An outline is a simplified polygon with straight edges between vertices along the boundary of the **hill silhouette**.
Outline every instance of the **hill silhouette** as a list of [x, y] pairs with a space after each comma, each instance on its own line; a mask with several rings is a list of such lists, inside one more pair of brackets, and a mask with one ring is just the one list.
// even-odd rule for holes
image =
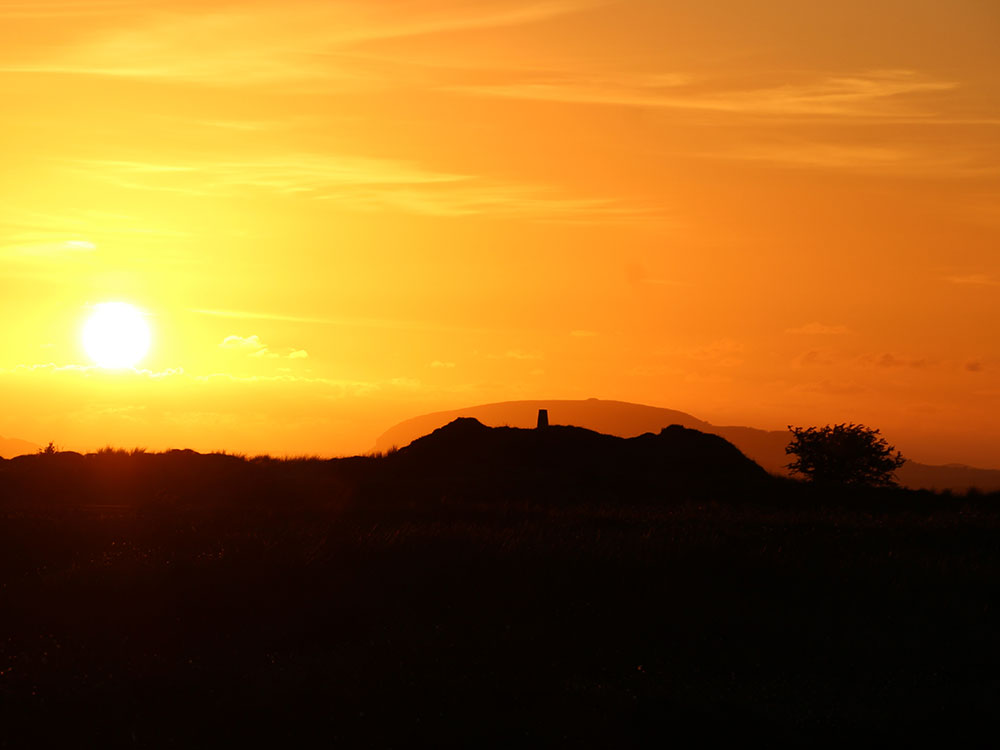
[[620, 495], [630, 497], [682, 491], [688, 495], [768, 482], [769, 474], [721, 437], [674, 424], [659, 431], [625, 439], [575, 426], [551, 426], [540, 430], [509, 427], [489, 427], [474, 418], [459, 418], [388, 456], [386, 470], [390, 476], [418, 481], [425, 487], [437, 480], [507, 492], [516, 487], [522, 493], [540, 492], [550, 498]]
[[[494, 403], [426, 414], [403, 421], [390, 428], [376, 440], [375, 449], [382, 452], [403, 446], [460, 417], [473, 417], [490, 426], [530, 427], [534, 425], [538, 409], [547, 408], [552, 425], [575, 425], [610, 435], [633, 437], [649, 432], [656, 433], [666, 426], [673, 424], [719, 436], [732, 443], [746, 456], [772, 474], [785, 475], [789, 459], [784, 450], [790, 439], [788, 430], [772, 431], [743, 426], [717, 426], [681, 411], [614, 400], [587, 399], [583, 400], [533, 400]], [[1000, 490], [1000, 470], [983, 469], [957, 464], [943, 466], [923, 464], [909, 460], [895, 473], [901, 485], [915, 489], [950, 490], [963, 491], [973, 487], [989, 492]]]
[[28, 441], [15, 438], [7, 438], [0, 436], [0, 458], [12, 458], [20, 455], [24, 455], [34, 453], [42, 447]]
[[491, 428], [472, 418], [460, 418], [385, 456], [280, 461], [266, 457], [249, 459], [227, 454], [200, 454], [186, 449], [155, 453], [107, 449], [88, 455], [70, 451], [26, 455], [0, 461], [0, 487], [21, 506], [153, 507], [172, 506], [210, 498], [216, 507], [261, 507], [273, 502], [274, 497], [294, 498], [308, 504], [324, 503], [331, 493], [364, 504], [418, 504], [444, 497], [504, 501], [514, 496], [556, 506], [585, 499], [628, 504], [646, 501], [661, 502], [708, 495], [742, 494], [753, 487], [770, 486], [774, 479], [724, 438], [675, 425], [629, 439], [569, 426], [554, 426], [543, 429]]
[[625, 439], [558, 424], [543, 429], [491, 428], [474, 419], [458, 419], [390, 454], [325, 460], [106, 449], [94, 454], [41, 453], [0, 461], [0, 603], [5, 635], [0, 641], [0, 747], [65, 747], [85, 737], [99, 747], [185, 747], [331, 744], [353, 747], [646, 746], [682, 741], [732, 744], [753, 735], [803, 744], [817, 736], [847, 740], [863, 735], [884, 742], [990, 731], [996, 721], [988, 690], [1000, 664], [995, 586], [1000, 569], [998, 496], [937, 494], [894, 488], [828, 488], [773, 478], [721, 437], [677, 425]]
[[533, 400], [501, 402], [426, 414], [406, 420], [389, 429], [376, 440], [375, 449], [381, 451], [405, 446], [422, 436], [461, 417], [472, 417], [489, 426], [534, 427], [539, 409], [547, 407], [552, 424], [580, 426], [601, 433], [623, 437], [633, 437], [648, 432], [656, 432], [673, 423], [689, 428], [707, 431], [713, 426], [685, 412], [613, 400], [588, 399], [584, 400]]

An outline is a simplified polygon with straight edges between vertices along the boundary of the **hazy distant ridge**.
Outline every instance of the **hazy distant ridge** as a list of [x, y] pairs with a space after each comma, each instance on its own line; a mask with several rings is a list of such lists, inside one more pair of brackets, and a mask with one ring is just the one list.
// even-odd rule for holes
[[649, 432], [657, 432], [671, 423], [708, 432], [713, 426], [685, 412], [619, 401], [589, 399], [585, 400], [536, 400], [501, 402], [426, 414], [402, 422], [389, 429], [376, 440], [376, 450], [384, 451], [394, 447], [404, 447], [417, 438], [430, 433], [460, 417], [472, 417], [489, 426], [535, 427], [538, 409], [547, 408], [551, 424], [571, 425], [621, 437], [633, 437]]
[[[534, 427], [539, 408], [548, 409], [550, 422], [554, 424], [573, 425], [619, 437], [634, 437], [648, 432], [657, 433], [666, 426], [674, 424], [718, 435], [733, 443], [748, 457], [770, 472], [784, 475], [788, 458], [783, 450], [791, 437], [787, 431], [770, 431], [741, 426], [716, 426], [681, 411], [613, 400], [588, 399], [584, 400], [537, 400], [502, 402], [426, 414], [402, 422], [389, 429], [376, 440], [375, 450], [382, 451], [404, 446], [460, 417], [474, 417], [488, 426]], [[983, 469], [960, 465], [935, 466], [908, 461], [896, 474], [902, 485], [914, 488], [963, 490], [973, 487], [986, 491], [1000, 490], [1000, 470]]]
[[0, 457], [5, 458], [11, 458], [16, 456], [34, 453], [40, 449], [40, 446], [27, 441], [15, 438], [5, 438], [0, 435]]

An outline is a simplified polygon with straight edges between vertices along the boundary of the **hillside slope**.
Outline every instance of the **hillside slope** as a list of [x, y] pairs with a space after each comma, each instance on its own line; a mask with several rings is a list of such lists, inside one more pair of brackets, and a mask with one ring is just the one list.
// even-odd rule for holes
[[480, 496], [496, 492], [516, 496], [540, 494], [545, 497], [570, 499], [618, 496], [631, 499], [669, 496], [678, 490], [687, 496], [716, 492], [721, 489], [745, 489], [773, 481], [769, 474], [721, 437], [676, 425], [630, 438], [622, 438], [572, 426], [553, 426], [543, 429], [525, 429], [509, 427], [487, 427], [474, 418], [459, 418], [386, 457], [385, 479], [410, 481], [418, 490], [466, 490], [473, 488]]
[[[784, 474], [788, 458], [784, 451], [789, 439], [788, 431], [770, 431], [741, 426], [716, 426], [682, 411], [612, 400], [589, 399], [585, 400], [532, 400], [494, 403], [422, 415], [402, 422], [389, 429], [376, 440], [375, 450], [382, 451], [404, 446], [461, 417], [471, 417], [489, 426], [534, 427], [540, 407], [548, 410], [550, 423], [554, 425], [572, 425], [619, 437], [634, 437], [648, 432], [657, 433], [666, 426], [674, 424], [724, 437], [749, 458], [771, 473]], [[910, 488], [963, 491], [972, 487], [985, 491], [1000, 491], [1000, 471], [959, 465], [937, 466], [908, 461], [896, 474], [900, 482]]]

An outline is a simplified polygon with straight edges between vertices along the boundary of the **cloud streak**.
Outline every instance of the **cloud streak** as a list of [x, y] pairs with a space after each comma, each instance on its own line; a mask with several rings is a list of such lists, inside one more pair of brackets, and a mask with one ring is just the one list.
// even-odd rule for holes
[[114, 15], [135, 9], [135, 3], [131, 0], [61, 0], [54, 2], [46, 0], [32, 0], [28, 2], [6, 2], [0, 6], [0, 19], [41, 19], [75, 17], [104, 16]]
[[682, 74], [602, 76], [576, 76], [569, 73], [514, 83], [451, 86], [447, 90], [475, 95], [567, 103], [653, 108], [766, 117], [845, 117], [856, 118], [915, 117], [924, 114], [907, 100], [912, 96], [950, 91], [958, 87], [957, 82], [928, 79], [911, 70], [875, 71], [854, 75], [832, 76], [807, 82], [744, 89], [706, 90], [709, 82], [698, 82]]
[[218, 346], [223, 349], [253, 352], [258, 352], [262, 350], [267, 350], [265, 346], [257, 335], [252, 335], [248, 337], [243, 337], [235, 335], [229, 335]]
[[1000, 282], [987, 274], [976, 274], [957, 275], [946, 277], [946, 281], [952, 284], [963, 286], [972, 286], [991, 287], [1000, 286]]
[[95, 366], [69, 364], [42, 363], [38, 364], [24, 364], [0, 369], [0, 376], [11, 377], [35, 376], [44, 375], [50, 377], [84, 379], [107, 379], [127, 384], [155, 380], [204, 384], [223, 384], [228, 383], [290, 385], [298, 384], [323, 386], [346, 392], [342, 395], [364, 395], [379, 391], [410, 390], [420, 386], [419, 381], [401, 377], [373, 380], [352, 380], [305, 375], [286, 372], [264, 375], [239, 375], [228, 373], [214, 373], [200, 374], [190, 373], [181, 368], [171, 368], [160, 371], [141, 369], [120, 370], [112, 373]]
[[86, 174], [97, 173], [113, 183], [129, 188], [188, 193], [194, 195], [229, 195], [243, 188], [256, 188], [283, 194], [306, 194], [316, 197], [329, 197], [336, 194], [337, 189], [348, 186], [354, 188], [427, 185], [468, 181], [470, 176], [423, 169], [407, 162], [348, 155], [293, 153], [248, 160], [211, 160], [170, 162], [80, 159], [68, 162], [71, 168]]
[[44, 18], [74, 14], [114, 16], [120, 24], [73, 45], [48, 48], [46, 56], [0, 62], [0, 70], [175, 80], [238, 87], [256, 84], [285, 84], [293, 82], [323, 89], [343, 89], [371, 77], [336, 56], [364, 43], [408, 37], [525, 25], [569, 14], [596, 5], [588, 0], [523, 0], [519, 2], [420, 2], [408, 4], [403, 13], [397, 4], [337, 0], [323, 3], [299, 2], [276, 4], [200, 4], [179, 12], [153, 6], [136, 13], [135, 4], [103, 3], [21, 3], [0, 12], [0, 18]]
[[284, 354], [274, 351], [268, 346], [264, 344], [258, 335], [253, 335], [246, 337], [235, 335], [229, 335], [219, 344], [219, 348], [242, 352], [252, 357], [262, 359], [276, 359], [280, 358], [295, 359], [303, 359], [308, 358], [308, 352], [303, 349], [287, 348]]
[[963, 151], [962, 145], [949, 146], [949, 153], [942, 153], [941, 148], [931, 148], [925, 145], [882, 145], [841, 143], [799, 142], [776, 144], [746, 145], [715, 153], [705, 153], [701, 156], [741, 161], [766, 163], [795, 168], [841, 170], [872, 174], [905, 176], [974, 177], [994, 175], [1000, 172], [1000, 164], [984, 160], [984, 154]]
[[794, 328], [787, 328], [784, 333], [792, 334], [813, 335], [843, 335], [850, 332], [846, 325], [829, 325], [817, 322], [813, 322]]
[[503, 183], [472, 175], [427, 169], [409, 162], [358, 156], [297, 153], [247, 160], [214, 160], [163, 162], [146, 161], [77, 159], [64, 162], [71, 172], [100, 179], [126, 189], [171, 192], [197, 197], [241, 195], [248, 189], [330, 202], [343, 209], [362, 212], [381, 211], [388, 208], [414, 214], [447, 217], [489, 215], [558, 222], [605, 223], [659, 220], [660, 211], [607, 198], [584, 198], [560, 195], [554, 188]]
[[34, 233], [30, 232], [10, 235], [5, 240], [0, 240], [0, 256], [4, 255], [23, 258], [29, 258], [63, 260], [76, 256], [85, 256], [97, 251], [97, 244], [89, 240], [57, 233]]
[[446, 332], [464, 331], [484, 333], [491, 329], [450, 324], [439, 324], [427, 321], [354, 317], [323, 317], [301, 316], [280, 313], [202, 308], [192, 308], [187, 311], [200, 315], [244, 321], [261, 320], [299, 324], [310, 324], [351, 328], [367, 328], [397, 330]]
[[124, 377], [156, 379], [177, 377], [186, 374], [183, 368], [170, 368], [160, 371], [136, 368], [126, 368], [115, 370], [110, 372], [106, 369], [95, 365], [81, 365], [75, 364], [59, 365], [51, 363], [22, 364], [7, 368], [0, 368], [0, 374], [9, 375], [19, 375], [29, 373], [68, 373], [88, 377], [94, 376], [119, 378]]

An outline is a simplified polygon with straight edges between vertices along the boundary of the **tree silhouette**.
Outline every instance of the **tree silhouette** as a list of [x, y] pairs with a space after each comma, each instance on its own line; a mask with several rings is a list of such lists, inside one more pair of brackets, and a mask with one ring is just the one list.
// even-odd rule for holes
[[879, 430], [852, 423], [805, 428], [788, 426], [793, 436], [785, 450], [786, 454], [797, 456], [787, 467], [794, 473], [801, 474], [818, 484], [832, 484], [862, 486], [896, 486], [894, 473], [906, 460], [881, 436]]

